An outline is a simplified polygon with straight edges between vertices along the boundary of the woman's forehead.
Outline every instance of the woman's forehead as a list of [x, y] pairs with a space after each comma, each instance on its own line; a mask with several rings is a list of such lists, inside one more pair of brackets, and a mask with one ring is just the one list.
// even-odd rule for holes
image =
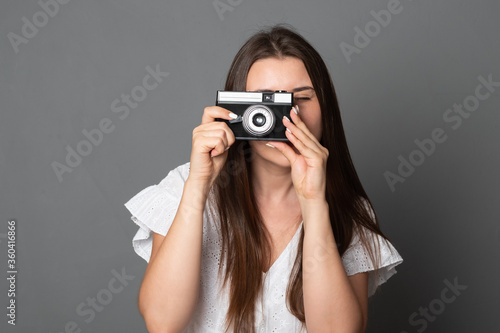
[[259, 91], [274, 91], [278, 90], [295, 91], [302, 91], [311, 88], [312, 90], [312, 82], [301, 59], [290, 57], [286, 57], [284, 58], [271, 58], [261, 59], [255, 62], [251, 67], [247, 75], [246, 90]]

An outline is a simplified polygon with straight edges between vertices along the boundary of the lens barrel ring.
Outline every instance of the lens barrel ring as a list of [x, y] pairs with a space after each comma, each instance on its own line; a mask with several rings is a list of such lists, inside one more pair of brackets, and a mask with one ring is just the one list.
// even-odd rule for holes
[[[264, 105], [252, 105], [247, 108], [243, 114], [242, 119], [243, 126], [245, 130], [250, 134], [254, 136], [264, 136], [268, 134], [273, 131], [276, 122], [276, 118], [274, 112], [268, 107]], [[257, 121], [253, 118], [260, 117], [261, 115], [265, 117], [265, 121]], [[262, 123], [262, 125], [258, 126], [259, 123]]]

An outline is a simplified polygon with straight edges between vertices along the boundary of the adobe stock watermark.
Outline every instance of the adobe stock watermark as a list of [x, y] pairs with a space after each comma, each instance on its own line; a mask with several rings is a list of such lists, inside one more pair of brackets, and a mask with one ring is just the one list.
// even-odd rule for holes
[[381, 33], [382, 29], [387, 27], [391, 23], [393, 16], [401, 13], [403, 9], [400, 0], [389, 0], [385, 9], [378, 11], [371, 10], [370, 15], [374, 18], [366, 23], [363, 30], [357, 26], [354, 27], [353, 45], [342, 41], [339, 46], [348, 64], [351, 63], [353, 54], [358, 54], [371, 43], [372, 39], [376, 37]]
[[70, 2], [70, 0], [38, 0], [38, 4], [42, 10], [38, 11], [32, 15], [31, 20], [24, 16], [20, 19], [23, 23], [20, 30], [21, 34], [20, 35], [13, 32], [8, 32], [7, 37], [16, 55], [19, 51], [19, 46], [22, 44], [26, 44], [38, 34], [39, 30], [47, 25], [51, 18], [54, 18], [59, 12], [61, 4], [62, 6]]
[[[100, 289], [96, 294], [95, 297], [88, 297], [76, 306], [75, 312], [85, 324], [89, 324], [93, 322], [98, 314], [104, 311], [105, 308], [110, 305], [116, 295], [120, 294], [129, 284], [129, 281], [135, 280], [135, 276], [127, 275], [125, 271], [125, 267], [122, 267], [121, 272], [119, 272], [115, 269], [111, 270], [112, 277], [108, 282], [105, 288]], [[81, 333], [83, 323], [77, 323], [77, 321], [72, 320], [65, 323], [63, 330], [55, 332], [58, 333]]]
[[235, 11], [234, 10], [234, 8], [240, 5], [244, 1], [242, 0], [214, 0], [212, 3], [214, 7], [214, 8], [218, 15], [220, 20], [223, 21], [225, 18], [223, 13]]
[[[443, 314], [446, 309], [446, 307], [456, 301], [456, 300], [468, 286], [459, 284], [457, 276], [455, 277], [451, 283], [447, 278], [443, 282], [445, 286], [441, 291], [440, 296], [430, 301], [427, 307], [420, 306], [418, 310], [409, 315], [408, 321], [411, 326], [415, 328], [418, 333], [424, 332], [432, 322], [436, 321], [439, 315]], [[402, 331], [399, 333], [410, 333], [407, 331]]]
[[[79, 141], [74, 148], [68, 144], [65, 148], [66, 154], [64, 162], [52, 161], [51, 166], [59, 182], [63, 182], [63, 174], [70, 173], [82, 163], [83, 157], [89, 156], [92, 152], [94, 148], [99, 146], [104, 141], [104, 134], [112, 133], [116, 127], [111, 119], [105, 117], [100, 120], [97, 128], [89, 130], [83, 128], [82, 133], [85, 138]], [[140, 102], [144, 101], [148, 95], [148, 91], [154, 91], [169, 73], [160, 71], [159, 63], [153, 70], [149, 65], [145, 67], [148, 74], [143, 77], [142, 84], [132, 88], [130, 94], [126, 94], [122, 93], [120, 97], [113, 100], [110, 107], [111, 111], [118, 116], [120, 120], [126, 119], [129, 115], [132, 109], [136, 109]]]
[[[396, 184], [405, 182], [415, 172], [417, 167], [421, 166], [428, 158], [436, 152], [438, 145], [446, 142], [448, 138], [445, 129], [438, 127], [430, 131], [430, 136], [421, 140], [415, 138], [414, 142], [417, 147], [406, 156], [400, 155], [398, 157], [399, 164], [397, 168], [397, 172], [385, 171], [383, 175], [392, 193], [396, 191]], [[494, 81], [490, 73], [486, 78], [481, 75], [476, 78], [480, 82], [476, 87], [473, 94], [466, 96], [460, 104], [455, 103], [452, 108], [446, 109], [442, 116], [444, 123], [450, 126], [453, 131], [458, 130], [462, 125], [464, 120], [469, 118], [480, 106], [481, 102], [489, 98], [496, 90], [500, 86], [500, 82]]]
[[8, 235], [7, 248], [7, 270], [6, 272], [8, 284], [7, 296], [8, 300], [7, 312], [8, 324], [16, 326], [16, 320], [18, 303], [16, 297], [16, 293], [19, 288], [17, 288], [18, 272], [17, 243], [17, 219], [9, 219], [7, 222]]

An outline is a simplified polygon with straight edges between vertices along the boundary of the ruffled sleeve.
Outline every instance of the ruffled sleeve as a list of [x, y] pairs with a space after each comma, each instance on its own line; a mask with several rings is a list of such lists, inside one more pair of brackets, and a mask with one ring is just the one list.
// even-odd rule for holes
[[[380, 285], [384, 283], [393, 275], [397, 272], [395, 267], [403, 262], [403, 259], [391, 243], [380, 236], [365, 228], [363, 228], [365, 238], [369, 243], [370, 248], [373, 254], [378, 255], [378, 262], [376, 268], [363, 244], [360, 239], [359, 234], [355, 232], [350, 245], [342, 256], [343, 265], [348, 276], [364, 272], [369, 272], [368, 292], [368, 296], [372, 296]], [[370, 216], [374, 217], [373, 211], [370, 210]]]
[[366, 239], [371, 240], [371, 247], [374, 254], [379, 253], [379, 261], [377, 267], [375, 267], [367, 251], [360, 241], [359, 236], [355, 236], [351, 245], [343, 254], [342, 259], [344, 267], [348, 276], [364, 272], [369, 272], [368, 296], [372, 296], [375, 292], [378, 286], [384, 283], [393, 275], [397, 272], [395, 267], [404, 261], [392, 244], [378, 235], [374, 234]]
[[162, 235], [166, 235], [172, 223], [177, 211], [183, 191], [184, 184], [189, 174], [189, 162], [169, 172], [167, 176], [158, 184], [145, 188], [125, 203], [125, 207], [130, 211], [132, 221], [138, 225], [139, 229], [132, 240], [133, 248], [138, 255], [148, 262], [151, 256], [152, 244], [152, 231]]

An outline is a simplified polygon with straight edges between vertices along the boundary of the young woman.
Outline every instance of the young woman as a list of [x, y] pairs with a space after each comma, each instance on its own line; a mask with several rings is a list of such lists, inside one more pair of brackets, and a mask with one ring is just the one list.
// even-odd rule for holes
[[364, 332], [367, 319], [367, 299], [374, 293], [376, 288], [396, 272], [394, 267], [403, 261], [380, 229], [371, 204], [360, 182], [349, 154], [335, 92], [327, 68], [317, 51], [298, 34], [279, 25], [251, 37], [237, 54], [228, 73], [225, 91], [283, 91], [294, 92], [295, 105], [282, 120], [289, 142], [238, 141], [226, 123], [214, 119], [232, 119], [235, 115], [228, 110], [214, 106], [205, 108], [200, 125], [193, 130], [191, 161], [172, 170], [160, 184], [146, 188], [126, 203], [134, 221], [140, 228], [133, 240], [135, 251], [149, 263], [139, 292], [139, 308], [150, 332]]

